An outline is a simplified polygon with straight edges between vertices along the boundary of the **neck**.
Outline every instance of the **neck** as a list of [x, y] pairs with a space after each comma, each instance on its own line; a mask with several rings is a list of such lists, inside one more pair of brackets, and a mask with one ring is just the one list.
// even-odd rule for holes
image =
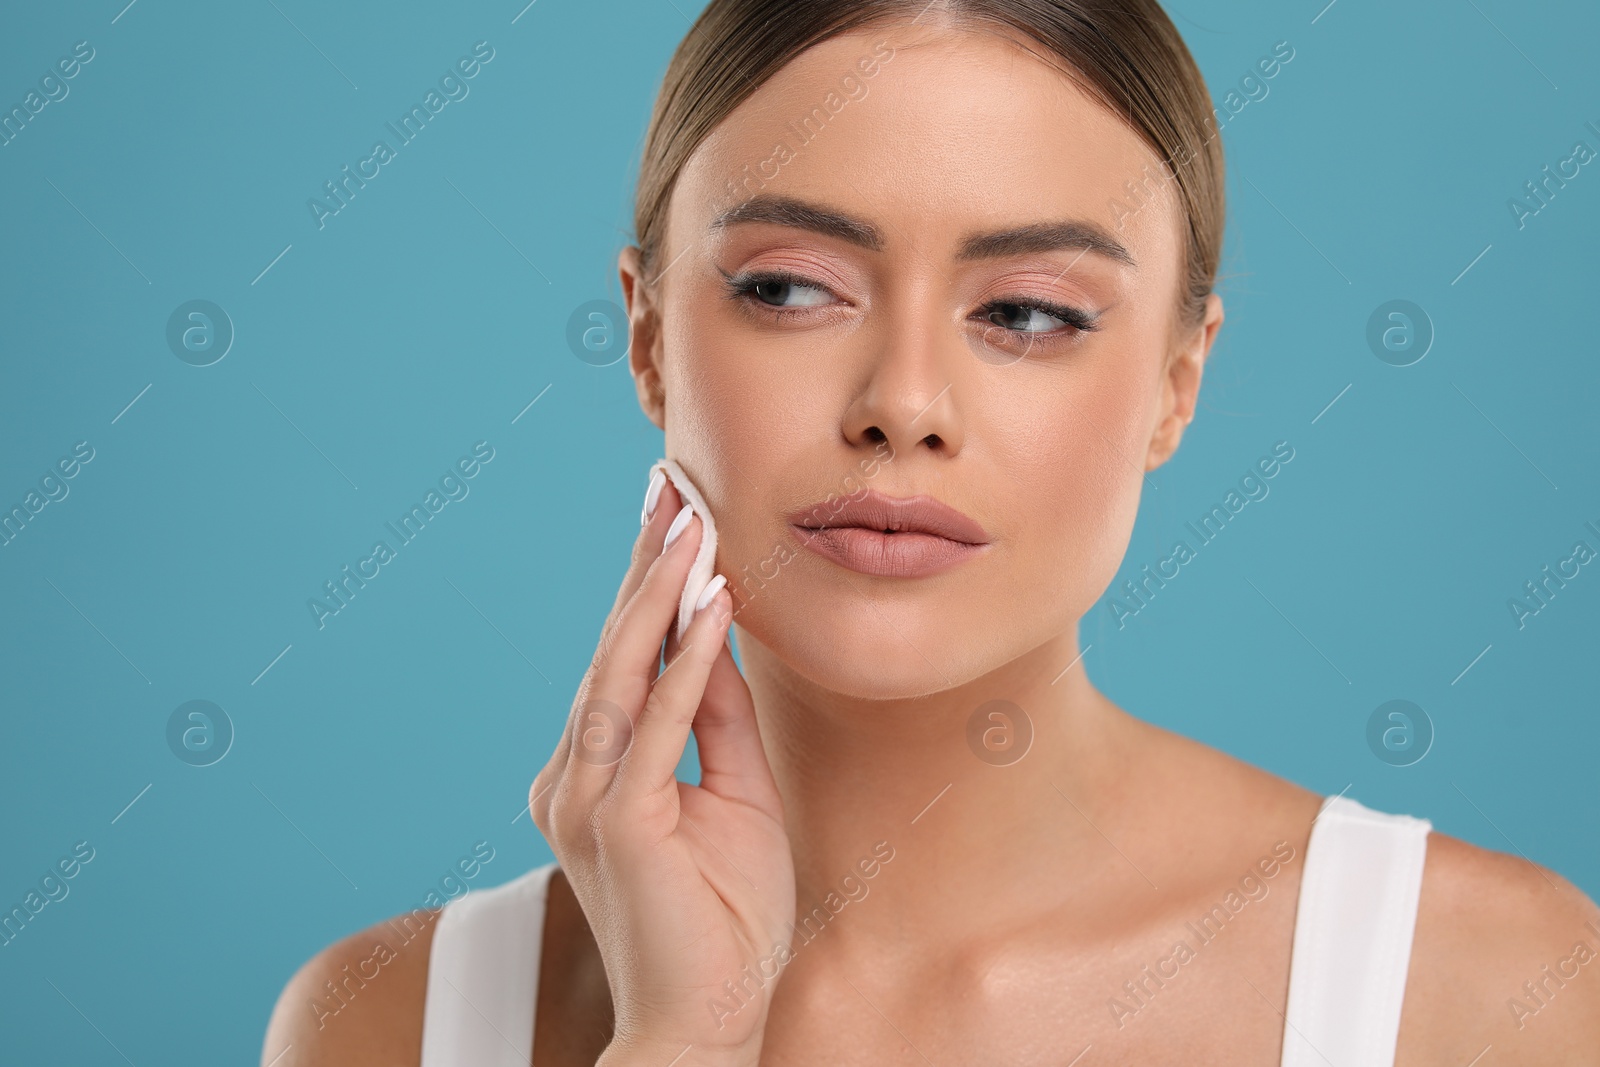
[[879, 951], [885, 941], [906, 941], [904, 930], [918, 930], [917, 939], [970, 936], [988, 921], [1011, 923], [1070, 891], [1112, 854], [1087, 814], [1116, 774], [1117, 727], [1127, 719], [1088, 680], [1078, 653], [1075, 629], [988, 674], [926, 696], [888, 700], [853, 697], [817, 687], [740, 628], [736, 633], [743, 671], [752, 693], [766, 751], [783, 799], [796, 870], [797, 906], [800, 923], [820, 905], [834, 915], [824, 939], [846, 953]]

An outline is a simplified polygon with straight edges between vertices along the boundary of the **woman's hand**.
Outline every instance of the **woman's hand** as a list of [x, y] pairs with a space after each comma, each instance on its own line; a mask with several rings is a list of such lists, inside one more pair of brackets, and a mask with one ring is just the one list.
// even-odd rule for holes
[[[531, 785], [531, 816], [551, 844], [594, 933], [611, 988], [616, 1032], [601, 1063], [713, 1063], [756, 1064], [778, 966], [786, 960], [795, 907], [793, 863], [779, 795], [762, 746], [750, 693], [724, 640], [732, 615], [731, 597], [720, 581], [679, 644], [672, 636], [680, 597], [701, 537], [701, 524], [667, 481], [653, 489], [633, 557], [557, 749]], [[703, 781], [698, 787], [675, 780], [691, 726], [698, 742]]]

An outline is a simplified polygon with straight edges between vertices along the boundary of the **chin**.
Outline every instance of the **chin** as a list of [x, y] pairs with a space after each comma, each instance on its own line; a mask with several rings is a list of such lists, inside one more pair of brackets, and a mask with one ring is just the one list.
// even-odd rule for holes
[[922, 605], [912, 600], [867, 602], [864, 594], [805, 588], [799, 583], [784, 591], [783, 600], [759, 597], [742, 606], [736, 617], [743, 638], [756, 640], [777, 659], [812, 686], [850, 698], [889, 701], [913, 699], [957, 687], [1000, 665], [1006, 659], [990, 650], [971, 642], [972, 620], [965, 617], [958, 626], [951, 623], [953, 609], [931, 597]]

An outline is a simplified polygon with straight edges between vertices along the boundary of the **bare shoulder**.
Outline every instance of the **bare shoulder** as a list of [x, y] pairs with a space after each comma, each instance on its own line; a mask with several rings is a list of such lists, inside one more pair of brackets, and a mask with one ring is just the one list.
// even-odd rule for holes
[[1445, 1062], [1466, 1063], [1483, 1054], [1482, 1065], [1593, 1063], [1600, 1032], [1600, 908], [1562, 876], [1515, 855], [1479, 848], [1442, 833], [1430, 834], [1396, 1058], [1399, 1065]]
[[[1116, 710], [1126, 728], [1125, 740], [1119, 747], [1127, 764], [1121, 770], [1139, 782], [1146, 794], [1159, 796], [1159, 806], [1169, 820], [1171, 811], [1183, 812], [1184, 833], [1191, 834], [1198, 828], [1248, 833], [1254, 837], [1273, 833], [1297, 836], [1303, 843], [1325, 797], [1289, 780], [1207, 744]], [[1167, 789], [1150, 792], [1143, 784], [1151, 768], [1156, 768]], [[1218, 823], [1216, 816], [1225, 812], [1228, 816]]]
[[430, 951], [438, 910], [419, 909], [351, 935], [322, 950], [305, 963], [284, 987], [272, 1014], [263, 1048], [262, 1064], [283, 1067], [416, 1067], [420, 1060], [422, 1027]]

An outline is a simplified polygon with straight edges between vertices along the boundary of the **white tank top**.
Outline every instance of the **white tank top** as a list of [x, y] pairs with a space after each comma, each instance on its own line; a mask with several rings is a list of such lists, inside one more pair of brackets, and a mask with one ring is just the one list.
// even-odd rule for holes
[[[1425, 819], [1377, 812], [1341, 795], [1324, 800], [1307, 845], [1294, 930], [1280, 1067], [1324, 1067], [1328, 1064], [1392, 1067], [1409, 962], [1430, 822]], [[477, 890], [446, 905], [435, 926], [427, 981], [420, 1067], [528, 1067], [531, 1061], [544, 913], [549, 880], [557, 865], [551, 861], [493, 889]]]

